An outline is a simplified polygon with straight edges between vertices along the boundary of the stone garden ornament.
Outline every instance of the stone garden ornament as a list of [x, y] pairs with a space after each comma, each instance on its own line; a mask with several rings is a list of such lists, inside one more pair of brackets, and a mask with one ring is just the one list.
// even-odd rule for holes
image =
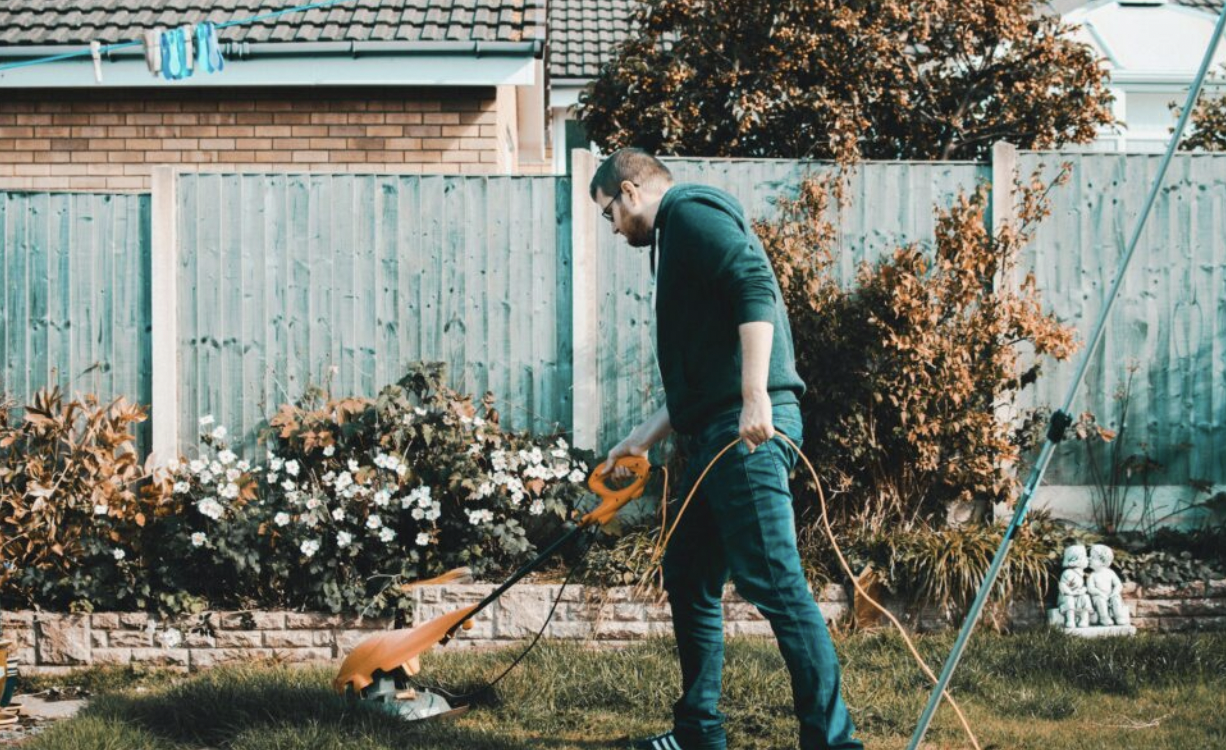
[[1093, 545], [1088, 552], [1083, 544], [1073, 544], [1065, 548], [1063, 559], [1064, 570], [1058, 582], [1059, 593], [1056, 608], [1049, 610], [1049, 622], [1071, 634], [1087, 637], [1135, 634], [1136, 630], [1131, 624], [1131, 615], [1122, 597], [1122, 581], [1110, 567], [1114, 557], [1111, 547], [1100, 544]]
[[1059, 595], [1057, 602], [1058, 614], [1063, 616], [1063, 627], [1068, 629], [1089, 627], [1092, 606], [1085, 578], [1085, 570], [1089, 563], [1089, 559], [1085, 546], [1078, 544], [1065, 547], [1062, 564], [1064, 569], [1058, 584]]

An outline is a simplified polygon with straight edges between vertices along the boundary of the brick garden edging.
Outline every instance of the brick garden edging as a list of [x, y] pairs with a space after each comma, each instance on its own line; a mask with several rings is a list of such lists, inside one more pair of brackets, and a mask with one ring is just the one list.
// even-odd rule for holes
[[[367, 618], [287, 611], [216, 612], [164, 622], [143, 613], [67, 614], [21, 611], [0, 613], [0, 636], [14, 641], [21, 669], [28, 673], [55, 673], [90, 665], [135, 665], [193, 669], [229, 662], [269, 659], [292, 663], [333, 662], [344, 657], [363, 638], [393, 626], [388, 618]], [[668, 603], [633, 599], [629, 589], [570, 586], [545, 633], [550, 638], [585, 641], [598, 646], [618, 647], [645, 637], [672, 633]], [[1128, 583], [1124, 589], [1138, 628], [1165, 631], [1226, 629], [1226, 579], [1180, 587], [1154, 586], [1143, 590]], [[537, 632], [558, 592], [558, 584], [521, 584], [508, 592], [476, 619], [474, 629], [461, 633], [448, 649], [511, 645]], [[494, 588], [490, 583], [423, 587], [415, 590], [414, 623], [420, 623], [479, 600]], [[723, 605], [728, 635], [770, 636], [770, 627], [753, 608], [728, 588]], [[843, 588], [829, 585], [817, 599], [824, 615], [832, 624], [846, 620], [851, 607]], [[1038, 602], [1021, 604], [1010, 612], [1016, 626], [1027, 626], [1043, 622]], [[939, 626], [941, 619], [923, 615], [911, 622], [924, 630]]]

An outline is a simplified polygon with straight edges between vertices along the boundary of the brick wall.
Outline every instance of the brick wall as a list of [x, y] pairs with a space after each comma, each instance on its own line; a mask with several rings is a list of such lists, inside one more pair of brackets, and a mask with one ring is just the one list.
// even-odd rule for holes
[[[393, 627], [388, 619], [356, 619], [344, 616], [295, 612], [216, 612], [177, 621], [159, 621], [143, 613], [101, 613], [73, 615], [26, 611], [0, 613], [0, 637], [12, 640], [22, 671], [52, 673], [89, 665], [152, 665], [186, 669], [207, 667], [221, 662], [272, 659], [288, 662], [337, 662], [367, 636]], [[628, 588], [568, 587], [545, 635], [550, 638], [580, 640], [603, 646], [619, 646], [647, 637], [672, 634], [668, 603], [635, 599]], [[1125, 594], [1138, 628], [1165, 632], [1226, 629], [1226, 579], [1182, 587], [1156, 586], [1145, 589], [1127, 583]], [[558, 591], [558, 585], [522, 584], [512, 589], [476, 618], [473, 629], [461, 632], [447, 649], [515, 645], [539, 630]], [[427, 586], [416, 589], [413, 621], [418, 624], [477, 602], [493, 590], [492, 584]], [[729, 635], [771, 636], [770, 625], [729, 587], [724, 602], [725, 629]], [[842, 588], [830, 585], [816, 597], [824, 617], [834, 628], [846, 625], [851, 607]], [[886, 602], [913, 630], [939, 629], [961, 625], [932, 613], [903, 612], [899, 602]], [[1039, 627], [1046, 620], [1039, 602], [1021, 602], [1008, 613], [1013, 627]]]
[[148, 190], [152, 165], [224, 165], [226, 169], [358, 171], [459, 174], [500, 172], [499, 155], [499, 98], [494, 87], [465, 89], [389, 88], [329, 91], [206, 90], [6, 92], [0, 103], [0, 189]]

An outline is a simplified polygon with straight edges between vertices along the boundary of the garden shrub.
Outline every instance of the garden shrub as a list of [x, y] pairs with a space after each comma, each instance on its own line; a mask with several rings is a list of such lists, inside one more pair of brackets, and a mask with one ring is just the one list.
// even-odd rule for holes
[[[801, 407], [805, 415], [805, 452], [835, 492], [831, 509], [835, 522], [873, 530], [920, 528], [943, 523], [947, 505], [954, 501], [1012, 502], [1016, 495], [1021, 436], [1010, 418], [1019, 392], [1037, 378], [1044, 358], [1066, 359], [1075, 349], [1073, 330], [1044, 310], [1032, 275], [1012, 285], [1020, 250], [1029, 239], [1034, 225], [1048, 212], [1047, 192], [1038, 185], [1020, 189], [1019, 222], [991, 233], [985, 226], [986, 187], [957, 197], [950, 208], [936, 210], [935, 243], [904, 245], [876, 264], [862, 264], [855, 284], [844, 288], [833, 274], [834, 227], [828, 217], [830, 180], [808, 179], [795, 199], [782, 201], [778, 218], [756, 226], [777, 273], [791, 319], [799, 373], [809, 386]], [[1033, 352], [1033, 363], [1023, 364], [1022, 346]]]
[[447, 387], [442, 364], [420, 364], [375, 398], [335, 398], [311, 388], [298, 403], [281, 406], [262, 438], [266, 452], [257, 464], [232, 451], [225, 426], [203, 417], [200, 454], [151, 473], [137, 462], [131, 426], [145, 418], [144, 410], [121, 401], [102, 407], [91, 396], [64, 403], [57, 390], [39, 394], [15, 427], [10, 404], [0, 410], [0, 504], [5, 563], [0, 582], [5, 607], [60, 609], [142, 609], [178, 613], [225, 607], [286, 607], [377, 615], [393, 614], [408, 605], [400, 585], [466, 565], [478, 576], [494, 577], [529, 559], [539, 539], [556, 534], [589, 495], [584, 484], [591, 455], [572, 449], [561, 436], [543, 438], [501, 429], [491, 393], [478, 402]]
[[133, 427], [146, 419], [146, 410], [121, 398], [104, 405], [92, 394], [66, 399], [58, 387], [38, 391], [19, 417], [11, 400], [0, 401], [0, 600], [5, 608], [38, 606], [57, 609], [120, 608], [143, 606], [150, 590], [141, 563], [145, 528], [162, 512], [157, 497], [140, 493], [140, 484], [150, 473], [137, 457]]

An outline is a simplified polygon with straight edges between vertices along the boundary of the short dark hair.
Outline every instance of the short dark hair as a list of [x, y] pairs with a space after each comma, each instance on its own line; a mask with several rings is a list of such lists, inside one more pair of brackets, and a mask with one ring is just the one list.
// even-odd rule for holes
[[590, 185], [590, 195], [595, 201], [598, 189], [607, 196], [612, 196], [618, 191], [621, 183], [627, 180], [640, 186], [657, 184], [662, 185], [670, 185], [673, 180], [671, 172], [659, 159], [642, 149], [636, 148], [623, 148], [613, 153], [597, 168]]

